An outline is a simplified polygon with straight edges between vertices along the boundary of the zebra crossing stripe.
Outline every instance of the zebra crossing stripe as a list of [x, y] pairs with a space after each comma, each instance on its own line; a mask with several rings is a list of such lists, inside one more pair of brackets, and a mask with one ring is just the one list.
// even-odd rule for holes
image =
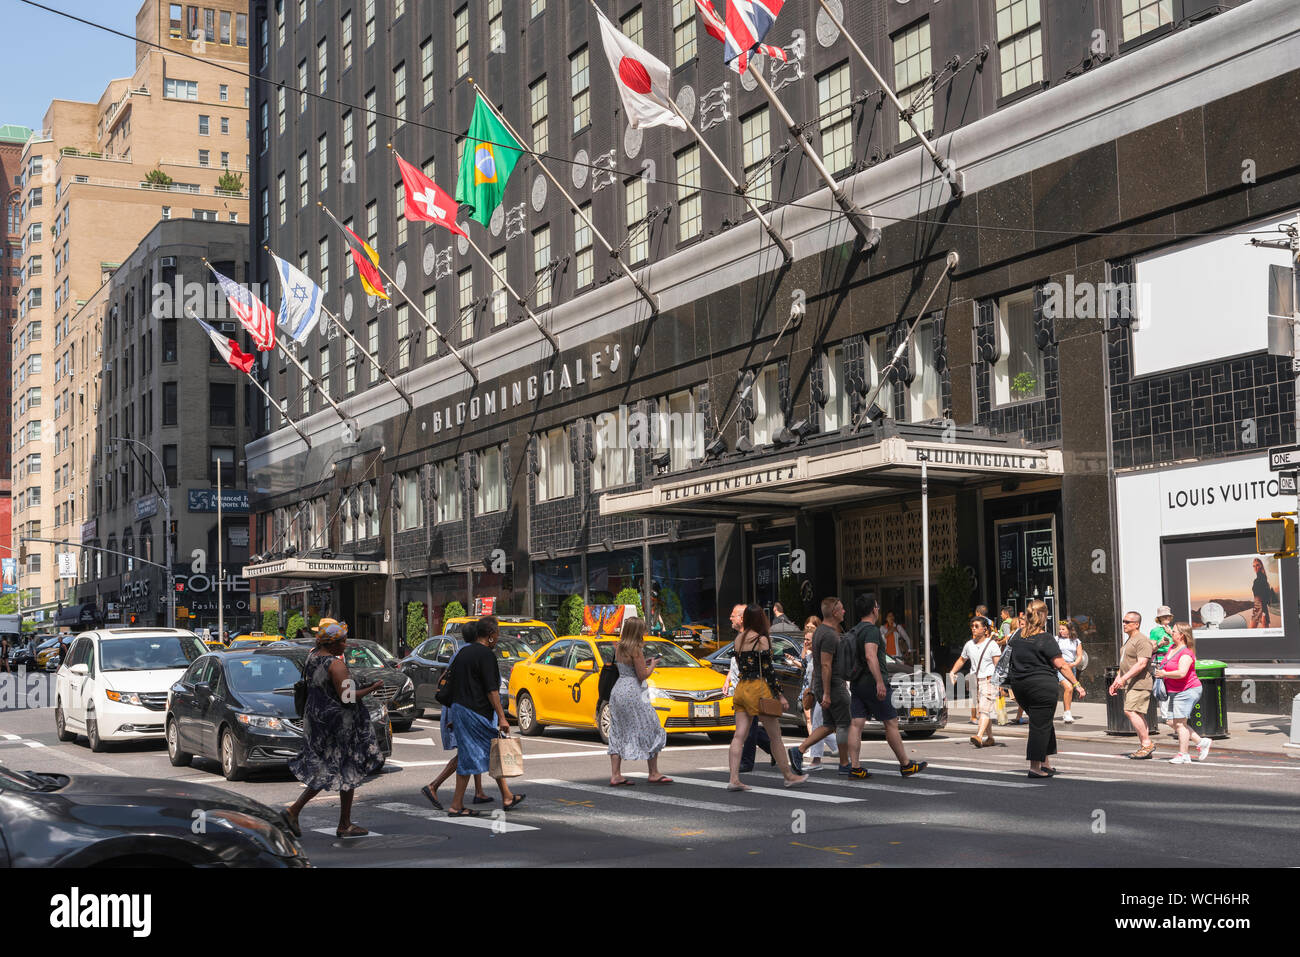
[[[839, 804], [860, 802], [862, 798], [817, 793], [808, 787], [814, 783], [810, 778], [808, 784], [795, 788], [770, 788], [751, 785], [746, 793], [783, 797], [807, 802]], [[726, 790], [728, 786], [727, 782], [671, 775], [676, 783]], [[896, 790], [914, 791], [909, 788], [900, 788]], [[638, 778], [644, 779], [649, 775], [637, 775]], [[936, 794], [947, 792], [928, 792]], [[926, 793], [920, 791], [914, 793]]]
[[540, 830], [536, 827], [486, 815], [475, 817], [453, 817], [444, 812], [440, 812], [432, 808], [423, 808], [400, 802], [390, 802], [372, 806], [385, 810], [423, 819], [435, 823], [441, 823], [487, 829], [491, 830], [495, 833], [512, 833]]
[[[612, 787], [570, 782], [554, 779], [529, 779], [530, 784], [561, 788], [588, 793], [612, 796], [633, 800], [710, 811], [729, 813], [741, 812], [752, 809], [737, 805], [716, 803], [693, 800], [663, 793], [646, 793], [638, 787]], [[675, 790], [675, 785], [664, 785], [660, 790], [667, 791]], [[647, 783], [646, 790], [656, 787]], [[674, 782], [682, 779], [674, 777]]]

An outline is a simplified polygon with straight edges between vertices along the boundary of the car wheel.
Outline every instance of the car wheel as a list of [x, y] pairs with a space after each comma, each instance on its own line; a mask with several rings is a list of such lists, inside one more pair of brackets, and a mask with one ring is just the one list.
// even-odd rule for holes
[[611, 716], [608, 702], [603, 702], [600, 707], [597, 717], [597, 726], [602, 741], [607, 745], [610, 740], [610, 734]]
[[410, 731], [413, 725], [413, 721], [401, 721], [403, 722], [394, 721], [392, 724], [392, 731], [395, 733], [402, 733]]
[[222, 771], [225, 778], [229, 781], [242, 781], [246, 775], [246, 769], [243, 767], [239, 744], [231, 731], [227, 730], [222, 733], [220, 745], [220, 752]]
[[56, 732], [57, 739], [61, 742], [67, 742], [74, 741], [76, 737], [75, 732], [69, 731], [66, 726], [66, 719], [60, 702], [56, 706], [55, 716]]
[[193, 755], [180, 749], [179, 742], [179, 731], [175, 719], [167, 722], [166, 733], [166, 738], [169, 761], [173, 767], [183, 767], [191, 765]]
[[902, 732], [902, 737], [909, 739], [923, 739], [932, 737], [935, 732], [934, 728], [927, 730], [906, 730]]
[[534, 703], [530, 695], [526, 692], [521, 692], [517, 700], [516, 706], [520, 733], [526, 736], [537, 736], [542, 734], [544, 727], [538, 722]]
[[100, 737], [97, 720], [94, 718], [93, 713], [87, 716], [87, 736], [91, 752], [102, 753], [107, 750], [107, 745]]
[[716, 743], [730, 743], [734, 735], [734, 732], [708, 732], [708, 739]]

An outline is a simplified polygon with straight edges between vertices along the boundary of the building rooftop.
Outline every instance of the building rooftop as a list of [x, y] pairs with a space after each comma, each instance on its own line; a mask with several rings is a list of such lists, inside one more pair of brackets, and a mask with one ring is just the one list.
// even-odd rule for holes
[[31, 135], [33, 131], [29, 128], [21, 125], [13, 124], [0, 125], [0, 142], [25, 143]]

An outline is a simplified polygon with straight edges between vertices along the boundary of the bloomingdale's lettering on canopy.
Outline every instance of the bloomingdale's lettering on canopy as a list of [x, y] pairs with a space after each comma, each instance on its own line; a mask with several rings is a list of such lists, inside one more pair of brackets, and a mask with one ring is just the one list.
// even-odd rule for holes
[[749, 488], [794, 480], [799, 473], [797, 462], [756, 471], [695, 483], [690, 485], [660, 489], [660, 502], [672, 502], [709, 494]]
[[432, 413], [431, 426], [434, 433], [507, 410], [525, 404], [534, 405], [540, 397], [549, 396], [559, 390], [561, 394], [577, 386], [600, 379], [603, 374], [602, 365], [611, 373], [617, 373], [621, 366], [621, 344], [606, 345], [602, 350], [564, 362], [558, 370], [548, 370], [540, 375], [534, 375], [492, 388], [480, 395], [448, 405]]

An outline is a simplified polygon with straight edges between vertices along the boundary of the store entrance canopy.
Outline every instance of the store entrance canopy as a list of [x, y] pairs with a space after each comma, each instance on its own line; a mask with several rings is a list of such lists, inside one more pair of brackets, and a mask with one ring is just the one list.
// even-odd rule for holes
[[752, 464], [657, 484], [646, 490], [604, 495], [599, 502], [601, 515], [647, 514], [740, 521], [749, 518], [821, 508], [910, 489], [919, 491], [921, 466], [926, 465], [931, 483], [969, 485], [995, 479], [1036, 480], [1062, 475], [1063, 469], [1061, 452], [965, 442], [921, 441], [891, 436], [871, 445], [819, 454], [785, 458], [774, 456]]
[[382, 576], [387, 574], [389, 564], [385, 561], [368, 561], [364, 560], [299, 558], [295, 557], [245, 566], [243, 572], [245, 579], [272, 578], [318, 580], [331, 580], [369, 576]]

